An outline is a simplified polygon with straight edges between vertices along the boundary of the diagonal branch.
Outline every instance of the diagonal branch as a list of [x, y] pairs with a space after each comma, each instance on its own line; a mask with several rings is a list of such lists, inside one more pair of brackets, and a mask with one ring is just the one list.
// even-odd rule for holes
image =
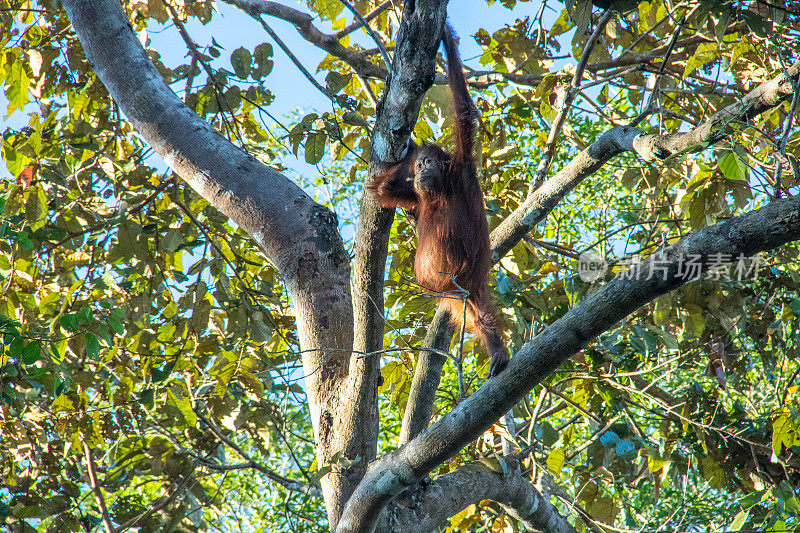
[[326, 88], [321, 86], [313, 76], [306, 68], [277, 34], [261, 16], [257, 15], [251, 14], [252, 18], [259, 22], [267, 33], [276, 43], [309, 82], [328, 99], [333, 99], [334, 95], [329, 92]]
[[195, 412], [199, 418], [219, 440], [231, 448], [241, 457], [245, 460], [247, 466], [256, 470], [272, 481], [277, 483], [289, 491], [305, 493], [318, 497], [322, 497], [322, 492], [317, 487], [291, 479], [285, 477], [264, 466], [256, 461], [235, 442], [223, 434], [221, 430], [209, 419], [202, 414], [199, 409], [195, 409]]
[[86, 469], [84, 473], [85, 480], [93, 492], [100, 511], [101, 517], [106, 533], [113, 533], [114, 530], [102, 490], [97, 479], [96, 468], [95, 462], [92, 453], [93, 451], [87, 442], [84, 441], [84, 453], [86, 461]]
[[238, 8], [256, 18], [263, 14], [286, 21], [293, 25], [304, 39], [335, 57], [341, 59], [362, 76], [384, 79], [387, 74], [385, 70], [377, 66], [369, 60], [369, 54], [354, 51], [342, 45], [339, 41], [339, 34], [328, 34], [324, 33], [314, 26], [311, 15], [269, 0], [224, 0], [225, 2]]
[[[719, 111], [707, 121], [689, 132], [673, 135], [661, 135], [645, 134], [642, 130], [627, 126], [615, 127], [601, 135], [595, 142], [576, 156], [561, 170], [539, 187], [529, 192], [524, 202], [491, 232], [492, 261], [497, 263], [537, 224], [547, 216], [570, 191], [582, 181], [598, 170], [608, 161], [626, 151], [637, 153], [647, 161], [663, 158], [697, 144], [718, 140], [720, 129], [731, 120], [740, 116], [753, 117], [777, 105], [793, 95], [793, 83], [797, 83], [800, 71], [800, 62], [793, 64], [787, 71], [762, 84], [739, 101]], [[421, 401], [431, 402], [429, 406], [415, 406], [414, 411], [406, 414], [401, 435], [411, 438], [427, 426], [434, 398], [432, 393], [417, 397]], [[426, 390], [435, 392], [439, 380], [444, 359], [424, 355], [426, 365], [418, 366], [413, 385], [424, 385]], [[442, 321], [430, 324], [427, 338], [439, 338], [444, 334]], [[426, 417], [423, 421], [415, 417]]]
[[385, 47], [380, 39], [373, 29], [369, 26], [368, 22], [351, 3], [346, 0], [339, 0], [352, 14], [356, 20], [360, 22], [361, 25], [376, 45], [384, 60], [386, 69], [389, 69], [391, 65], [391, 60]]
[[511, 360], [506, 370], [498, 376], [489, 380], [477, 391], [413, 440], [394, 452], [381, 457], [373, 463], [345, 509], [337, 533], [369, 530], [383, 507], [392, 498], [456, 454], [490, 427], [494, 422], [532, 390], [534, 386], [603, 332], [613, 327], [622, 319], [657, 297], [673, 290], [690, 281], [680, 268], [688, 257], [702, 265], [701, 273], [714, 266], [714, 257], [750, 256], [800, 239], [800, 196], [775, 201], [758, 210], [697, 231], [665, 249], [663, 253], [634, 267], [624, 276], [616, 278], [588, 296], [522, 348]]
[[[501, 223], [491, 234], [493, 261], [497, 262], [526, 234], [537, 224], [579, 183], [600, 168], [612, 158], [626, 151], [637, 153], [647, 161], [662, 159], [699, 145], [715, 142], [720, 139], [720, 133], [728, 122], [741, 117], [752, 118], [788, 99], [793, 93], [792, 81], [783, 73], [762, 84], [739, 101], [715, 113], [710, 119], [691, 131], [685, 133], [665, 135], [647, 134], [637, 128], [619, 127], [609, 130], [590, 146], [577, 155], [571, 162], [539, 188], [528, 194], [524, 202]], [[800, 61], [786, 71], [795, 81], [800, 73]]]

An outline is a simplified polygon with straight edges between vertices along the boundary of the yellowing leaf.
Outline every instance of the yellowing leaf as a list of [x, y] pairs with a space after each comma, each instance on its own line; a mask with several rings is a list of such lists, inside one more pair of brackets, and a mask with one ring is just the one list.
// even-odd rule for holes
[[612, 498], [607, 496], [603, 496], [596, 499], [589, 508], [589, 511], [592, 517], [604, 523], [613, 524], [619, 511]]
[[773, 426], [772, 443], [773, 451], [777, 457], [782, 452], [782, 445], [788, 448], [794, 445], [798, 422], [793, 419], [788, 408], [782, 408], [777, 416], [773, 421], [772, 428]]
[[334, 21], [342, 10], [344, 6], [339, 0], [317, 0], [316, 5], [316, 9], [322, 19], [325, 20]]
[[658, 450], [650, 450], [648, 453], [648, 466], [650, 473], [655, 473], [659, 471], [667, 464], [667, 460], [662, 457]]
[[503, 514], [494, 521], [491, 528], [491, 533], [513, 533], [514, 531], [513, 525], [507, 515]]
[[704, 43], [699, 45], [692, 57], [687, 62], [684, 71], [683, 76], [687, 76], [697, 68], [716, 59], [718, 52], [718, 47], [717, 43]]
[[549, 454], [547, 458], [547, 468], [553, 472], [560, 472], [564, 465], [565, 461], [565, 455], [564, 450], [559, 448], [554, 448]]
[[729, 527], [729, 531], [739, 531], [742, 527], [746, 521], [750, 511], [740, 511], [735, 517], [731, 523]]
[[477, 506], [473, 504], [466, 507], [456, 514], [450, 517], [450, 525], [448, 526], [446, 531], [449, 533], [453, 531], [467, 531], [469, 527], [477, 522]]
[[558, 266], [551, 262], [547, 262], [539, 269], [538, 274], [547, 274], [557, 272], [561, 269]]

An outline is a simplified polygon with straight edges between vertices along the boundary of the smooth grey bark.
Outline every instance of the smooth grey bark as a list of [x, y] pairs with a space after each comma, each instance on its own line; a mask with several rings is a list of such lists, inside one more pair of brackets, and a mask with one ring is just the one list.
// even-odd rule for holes
[[433, 319], [429, 326], [422, 346], [439, 351], [420, 350], [416, 357], [416, 365], [399, 437], [399, 445], [404, 444], [414, 438], [427, 427], [432, 414], [435, 397], [441, 378], [442, 370], [447, 358], [441, 352], [449, 351], [452, 338], [456, 327], [450, 323], [450, 314], [442, 307], [438, 307]]
[[[265, 166], [229, 142], [181, 101], [164, 83], [136, 37], [119, 3], [115, 0], [63, 0], [63, 5], [83, 46], [87, 59], [133, 125], [164, 159], [167, 164], [203, 197], [251, 235], [263, 249], [283, 277], [293, 301], [301, 346], [306, 385], [320, 466], [324, 466], [349, 437], [338, 433], [349, 428], [337, 420], [351, 418], [352, 414], [337, 401], [347, 386], [348, 369], [353, 339], [353, 313], [351, 300], [349, 258], [337, 229], [336, 216], [323, 206], [316, 203], [301, 189], [281, 174]], [[340, 477], [328, 475], [321, 482], [329, 514], [334, 524], [342, 507]]]
[[[335, 506], [340, 511], [363, 476], [370, 461], [375, 458], [378, 435], [378, 409], [377, 392], [381, 357], [373, 354], [383, 348], [384, 326], [383, 281], [388, 249], [388, 241], [395, 210], [380, 208], [369, 194], [365, 194], [361, 202], [353, 265], [354, 345], [356, 355], [351, 359], [349, 384], [341, 399], [349, 416], [340, 418], [338, 434], [345, 438], [338, 447], [347, 459], [358, 461], [340, 477]], [[368, 176], [373, 176], [405, 156], [409, 137], [417, 121], [422, 100], [434, 77], [435, 61], [446, 14], [447, 0], [406, 2], [397, 36], [397, 43], [391, 68], [391, 74], [377, 109], [370, 152]]]
[[565, 360], [575, 354], [601, 333], [611, 328], [620, 320], [655, 298], [689, 282], [678, 271], [682, 260], [699, 257], [704, 272], [714, 261], [714, 257], [743, 255], [748, 256], [800, 239], [800, 196], [774, 201], [763, 208], [693, 233], [664, 250], [663, 256], [653, 257], [631, 269], [630, 277], [617, 277], [586, 297], [562, 317], [529, 342], [512, 358], [506, 370], [498, 376], [489, 380], [472, 395], [414, 439], [394, 452], [381, 457], [371, 464], [367, 473], [346, 506], [336, 533], [365, 532], [371, 531], [380, 510], [395, 496], [430, 472], [480, 435]]

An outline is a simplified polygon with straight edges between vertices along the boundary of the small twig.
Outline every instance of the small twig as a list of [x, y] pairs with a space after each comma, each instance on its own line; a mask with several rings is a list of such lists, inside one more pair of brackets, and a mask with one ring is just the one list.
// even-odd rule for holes
[[[354, 71], [358, 80], [359, 80], [363, 87], [368, 100], [375, 110], [377, 109], [378, 101], [367, 79], [358, 72]], [[371, 128], [369, 128], [370, 134], [372, 133]]]
[[586, 44], [570, 85], [567, 89], [560, 104], [556, 117], [553, 122], [547, 139], [545, 156], [538, 166], [533, 182], [534, 186], [544, 182], [545, 177], [554, 159], [557, 141], [571, 105], [580, 87], [583, 75], [594, 47], [599, 36], [615, 12], [611, 9], [604, 13]]
[[539, 417], [540, 412], [547, 394], [547, 389], [544, 387], [542, 387], [538, 398], [533, 411], [530, 418], [530, 424], [528, 429], [528, 433], [527, 440], [530, 444], [533, 440], [536, 423]]
[[368, 22], [348, 0], [339, 0], [353, 15], [361, 24], [365, 30], [375, 43], [377, 47], [380, 51], [383, 57], [385, 64], [387, 70], [391, 69], [391, 60], [385, 47], [378, 36], [369, 25]]
[[537, 34], [535, 43], [534, 48], [538, 48], [540, 45], [542, 40], [546, 34], [546, 31], [544, 30], [543, 13], [547, 3], [547, 0], [541, 0], [539, 8], [534, 18], [538, 23]]
[[196, 54], [192, 54], [192, 58], [190, 64], [185, 87], [184, 92], [184, 103], [187, 103], [193, 85], [194, 77], [194, 71], [196, 67], [198, 62]]
[[549, 243], [533, 238], [528, 235], [526, 235], [522, 238], [531, 245], [540, 247], [552, 252], [577, 260], [580, 258], [580, 253], [574, 251], [554, 243]]
[[[189, 34], [174, 7], [165, 0], [161, 1], [170, 13], [171, 18], [194, 60], [200, 63], [203, 67], [212, 83], [220, 109], [222, 109], [225, 101], [220, 91], [220, 84], [213, 72], [206, 62], [200, 59], [200, 53], [196, 44]], [[221, 119], [226, 128], [236, 136], [243, 145], [244, 143], [240, 137], [236, 129], [229, 125], [224, 113], [220, 113]]]
[[607, 422], [606, 425], [594, 434], [590, 436], [590, 438], [577, 448], [566, 458], [567, 463], [570, 461], [579, 454], [585, 449], [607, 432], [620, 417], [622, 415], [616, 415]]
[[202, 414], [196, 407], [195, 412], [200, 420], [205, 424], [214, 435], [238, 454], [252, 467], [264, 475], [269, 479], [279, 484], [288, 490], [295, 492], [301, 492], [317, 496], [322, 495], [318, 488], [310, 485], [287, 478], [276, 473], [257, 462], [246, 452], [239, 446], [219, 430], [214, 423]]
[[667, 50], [660, 66], [647, 104], [641, 113], [630, 122], [630, 126], [634, 127], [641, 123], [646, 117], [650, 115], [655, 107], [656, 101], [660, 92], [660, 85], [667, 65], [676, 43], [679, 35], [683, 28], [686, 18], [685, 14], [679, 22], [672, 35], [667, 47]]
[[104, 527], [107, 533], [113, 533], [114, 529], [111, 520], [102, 491], [97, 480], [95, 463], [92, 454], [92, 450], [87, 442], [83, 442], [86, 461], [86, 470], [84, 476], [89, 486], [93, 492], [99, 508]]
[[775, 184], [775, 198], [781, 198], [782, 192], [782, 181], [783, 163], [786, 158], [785, 153], [789, 135], [794, 115], [796, 111], [798, 103], [798, 96], [800, 93], [800, 81], [794, 82], [790, 76], [786, 73], [785, 67], [784, 72], [787, 78], [793, 87], [793, 94], [789, 112], [784, 122], [783, 129], [779, 149], [780, 157], [777, 163], [774, 180]]
[[197, 462], [192, 465], [192, 471], [186, 474], [186, 477], [178, 484], [170, 495], [158, 504], [152, 507], [147, 511], [137, 516], [132, 518], [118, 527], [113, 533], [119, 533], [145, 519], [169, 505], [181, 494], [188, 483], [193, 478], [191, 474], [196, 466]]
[[377, 6], [369, 13], [360, 18], [355, 22], [344, 28], [335, 34], [337, 40], [359, 29], [361, 26], [370, 21], [387, 9], [392, 6], [394, 0], [387, 0]]
[[293, 53], [290, 49], [280, 38], [277, 34], [261, 16], [257, 14], [251, 14], [252, 17], [260, 23], [264, 29], [295, 65], [311, 84], [329, 99], [334, 100], [335, 96], [318, 82]]
[[460, 334], [457, 364], [459, 387], [459, 401], [463, 401], [466, 393], [464, 383], [463, 360], [463, 349], [466, 321], [467, 304], [468, 292], [463, 298], [462, 319], [460, 329]]
[[[44, 253], [52, 252], [56, 248], [66, 242], [77, 237], [98, 231], [108, 226], [110, 222], [106, 221], [106, 222], [85, 228], [81, 231], [68, 233], [67, 237], [45, 248]], [[138, 205], [127, 210], [125, 214], [131, 215], [136, 213], [142, 209], [151, 202], [154, 198], [168, 187], [177, 181], [172, 177], [159, 184], [157, 188], [143, 201]], [[117, 216], [121, 211], [119, 207], [116, 212]], [[109, 221], [114, 217], [109, 217]]]
[[505, 413], [503, 420], [504, 425], [509, 435], [509, 439], [503, 439], [502, 447], [504, 456], [508, 456], [513, 454], [515, 450], [516, 438], [516, 428], [513, 415], [513, 409]]

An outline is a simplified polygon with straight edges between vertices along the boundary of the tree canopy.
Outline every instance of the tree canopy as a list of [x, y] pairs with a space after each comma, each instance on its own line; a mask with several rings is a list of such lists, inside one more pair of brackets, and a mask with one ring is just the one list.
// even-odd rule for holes
[[[466, 80], [481, 116], [474, 155], [483, 184], [494, 266], [489, 281], [514, 354], [505, 372], [488, 380], [488, 354], [414, 282], [414, 216], [379, 207], [363, 185], [404, 156], [411, 140], [453, 146], [453, 118], [440, 41], [445, 21], [465, 6], [441, 0], [316, 0], [298, 4], [260, 0], [0, 0], [0, 74], [5, 96], [2, 155], [8, 177], [0, 182], [0, 523], [16, 531], [429, 531], [800, 531], [800, 260], [800, 128], [800, 2], [683, 0], [626, 1], [476, 0], [456, 16], [478, 29], [460, 35]], [[232, 19], [238, 22], [254, 46], [220, 35]], [[315, 90], [315, 102], [296, 101], [292, 90], [302, 84]], [[297, 110], [276, 115], [276, 100]], [[312, 48], [325, 56], [320, 62], [306, 60]]]

